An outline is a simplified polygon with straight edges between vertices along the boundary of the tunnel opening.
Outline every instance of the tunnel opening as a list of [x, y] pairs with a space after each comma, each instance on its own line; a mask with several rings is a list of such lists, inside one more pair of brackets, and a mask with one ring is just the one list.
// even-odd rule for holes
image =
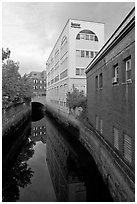
[[40, 120], [44, 117], [44, 105], [38, 102], [32, 102], [32, 122], [34, 122]]

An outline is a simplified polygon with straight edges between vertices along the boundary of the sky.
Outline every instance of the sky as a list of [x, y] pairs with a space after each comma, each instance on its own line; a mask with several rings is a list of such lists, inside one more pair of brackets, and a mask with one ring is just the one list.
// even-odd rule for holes
[[20, 63], [20, 67], [19, 71], [22, 75], [26, 73], [30, 73], [32, 71], [42, 71], [46, 69], [46, 62], [58, 38], [68, 19], [68, 18], [86, 20], [92, 21], [101, 22], [105, 23], [105, 42], [109, 38], [116, 29], [135, 5], [134, 2], [93, 2], [87, 1], [89, 2], [2, 2], [2, 46], [5, 50], [8, 47], [11, 51], [11, 57], [14, 61], [18, 61]]

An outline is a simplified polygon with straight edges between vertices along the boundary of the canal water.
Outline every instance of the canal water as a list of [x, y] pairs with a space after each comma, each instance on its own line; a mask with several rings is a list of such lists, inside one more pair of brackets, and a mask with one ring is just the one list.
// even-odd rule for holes
[[[34, 115], [30, 121], [17, 133], [19, 138], [23, 138], [19, 143], [15, 142], [10, 146], [6, 144], [3, 144], [3, 169], [2, 176], [3, 180], [2, 196], [4, 202], [54, 202], [58, 201], [69, 202], [95, 201], [102, 202], [113, 201], [101, 177], [93, 159], [81, 144], [69, 133], [58, 124], [46, 115], [40, 116], [37, 112], [34, 118]], [[14, 144], [18, 144], [16, 148], [13, 149]]]

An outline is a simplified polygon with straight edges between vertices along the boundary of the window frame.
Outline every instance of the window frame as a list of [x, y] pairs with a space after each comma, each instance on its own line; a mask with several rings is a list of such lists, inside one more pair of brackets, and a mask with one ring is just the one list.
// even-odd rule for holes
[[113, 71], [112, 80], [112, 84], [114, 84], [114, 85], [119, 83], [119, 66], [117, 63], [114, 67], [113, 65]]
[[[126, 81], [131, 81], [131, 73], [130, 74], [130, 78], [127, 78], [127, 74], [128, 76], [127, 72], [131, 71], [129, 72], [131, 72], [132, 69], [131, 66], [131, 57], [129, 58], [126, 60], [125, 59], [126, 68]], [[127, 68], [127, 63], [130, 62], [129, 65], [130, 63], [130, 68], [131, 69]]]

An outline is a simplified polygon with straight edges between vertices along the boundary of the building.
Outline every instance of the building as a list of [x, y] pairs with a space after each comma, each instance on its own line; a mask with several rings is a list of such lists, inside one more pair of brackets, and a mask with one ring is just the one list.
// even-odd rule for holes
[[86, 73], [87, 77], [87, 103], [88, 111], [87, 109], [88, 117], [89, 121], [96, 130], [97, 134], [105, 138], [105, 139], [112, 148], [114, 152], [118, 155], [125, 164], [127, 166], [134, 172], [135, 162], [135, 114], [134, 116], [135, 108], [135, 7], [132, 10], [109, 39], [96, 56], [87, 67]]
[[68, 108], [66, 106], [66, 96], [67, 92], [71, 92], [76, 88], [81, 91], [82, 89], [86, 94], [86, 81], [85, 68], [89, 63], [96, 55], [99, 49], [103, 46], [104, 42], [104, 24], [102, 23], [92, 22], [80, 20], [69, 19], [66, 24], [57, 41], [48, 59], [46, 64], [47, 78], [47, 94], [46, 96], [47, 104], [61, 111], [68, 112]]
[[47, 137], [46, 136], [46, 131], [45, 120], [38, 120], [40, 121], [32, 122], [31, 125], [31, 134], [30, 139], [35, 142], [40, 141], [42, 141], [45, 145]]
[[46, 96], [46, 71], [38, 72], [34, 72], [34, 71], [32, 72], [28, 75], [32, 81], [32, 83], [33, 93], [37, 96]]

